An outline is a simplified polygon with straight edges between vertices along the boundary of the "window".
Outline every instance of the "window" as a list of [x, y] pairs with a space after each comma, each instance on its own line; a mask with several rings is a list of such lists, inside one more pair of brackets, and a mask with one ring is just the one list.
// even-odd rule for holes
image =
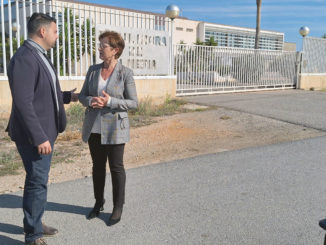
[[176, 30], [181, 31], [183, 31], [183, 28], [181, 27], [176, 27]]
[[[255, 37], [252, 33], [248, 33], [237, 31], [226, 31], [217, 29], [215, 30], [205, 30], [205, 41], [209, 41], [211, 37], [214, 37], [215, 41], [217, 41], [219, 47], [220, 46], [234, 47], [243, 48], [254, 48], [255, 44]], [[280, 50], [282, 49], [282, 38], [278, 39], [277, 37], [273, 36], [262, 36], [260, 37], [259, 46], [261, 49], [265, 49]]]
[[156, 16], [154, 17], [155, 23], [155, 30], [165, 30], [165, 22], [164, 17], [160, 16]]
[[188, 28], [187, 27], [186, 32], [193, 32], [193, 29], [192, 28]]

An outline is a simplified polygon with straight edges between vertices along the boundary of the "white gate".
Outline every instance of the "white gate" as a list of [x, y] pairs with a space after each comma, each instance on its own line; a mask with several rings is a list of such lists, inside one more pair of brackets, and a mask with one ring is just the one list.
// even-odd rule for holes
[[296, 86], [297, 72], [297, 52], [272, 51], [232, 48], [227, 48], [208, 46], [188, 45], [180, 44], [175, 46], [174, 50], [175, 58], [175, 73], [177, 76], [177, 95], [206, 94], [225, 92], [248, 91], [275, 89], [293, 88]]

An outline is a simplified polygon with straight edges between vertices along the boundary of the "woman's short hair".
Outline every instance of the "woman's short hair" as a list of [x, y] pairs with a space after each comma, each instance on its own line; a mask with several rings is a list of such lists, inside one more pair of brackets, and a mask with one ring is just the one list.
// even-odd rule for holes
[[119, 33], [112, 31], [106, 31], [102, 33], [101, 33], [99, 37], [99, 41], [100, 40], [104, 38], [107, 38], [108, 40], [108, 44], [113, 48], [119, 48], [119, 50], [115, 56], [116, 59], [118, 59], [121, 55], [125, 46], [125, 43], [122, 37]]

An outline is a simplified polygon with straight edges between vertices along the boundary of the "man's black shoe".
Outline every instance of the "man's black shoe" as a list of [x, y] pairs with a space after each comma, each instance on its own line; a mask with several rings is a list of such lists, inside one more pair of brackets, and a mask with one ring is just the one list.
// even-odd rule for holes
[[24, 244], [26, 245], [47, 245], [47, 243], [41, 238], [39, 238], [31, 242], [27, 243]]

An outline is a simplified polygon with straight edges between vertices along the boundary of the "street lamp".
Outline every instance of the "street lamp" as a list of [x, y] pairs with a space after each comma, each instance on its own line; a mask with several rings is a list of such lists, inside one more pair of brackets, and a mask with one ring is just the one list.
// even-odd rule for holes
[[174, 23], [174, 19], [179, 16], [180, 10], [178, 6], [173, 4], [170, 4], [166, 9], [166, 16], [171, 19], [171, 30], [170, 53], [170, 62], [172, 69], [170, 72], [170, 74], [171, 76], [174, 72], [174, 60], [173, 43], [173, 33]]
[[299, 31], [300, 35], [303, 37], [307, 36], [309, 34], [310, 30], [307, 26], [304, 26], [300, 28]]
[[17, 49], [20, 45], [20, 40], [19, 36], [20, 37], [19, 35], [20, 27], [19, 23], [15, 22], [13, 23], [12, 24], [12, 30], [15, 34], [15, 36], [17, 44]]
[[[303, 37], [301, 52], [299, 52], [298, 61], [297, 77], [299, 78], [300, 76], [300, 81], [298, 78], [298, 81], [296, 85], [296, 88], [300, 88], [300, 82], [301, 78], [300, 74], [302, 73], [303, 59], [303, 53], [304, 43], [305, 37], [309, 34], [310, 30], [307, 26], [302, 26], [299, 30], [300, 35]], [[325, 241], [326, 243], [326, 240]]]
[[12, 30], [13, 32], [17, 32], [18, 28], [18, 27], [16, 22], [13, 22], [12, 25]]
[[166, 13], [167, 17], [169, 17], [172, 21], [177, 17], [179, 16], [180, 10], [178, 6], [173, 4], [169, 5], [166, 9]]

